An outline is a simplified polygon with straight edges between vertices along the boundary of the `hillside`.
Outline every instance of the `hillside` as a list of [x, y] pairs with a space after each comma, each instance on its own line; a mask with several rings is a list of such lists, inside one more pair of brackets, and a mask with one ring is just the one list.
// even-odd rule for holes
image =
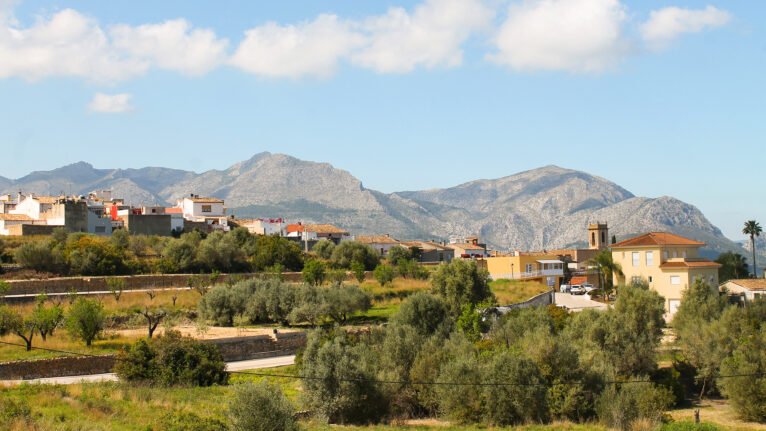
[[741, 246], [729, 240], [694, 206], [667, 196], [656, 198], [638, 197], [611, 181], [579, 171], [549, 165], [498, 179], [482, 179], [443, 189], [398, 192], [387, 194], [365, 188], [358, 178], [329, 164], [304, 161], [290, 156], [263, 152], [223, 170], [212, 170], [202, 173], [157, 167], [137, 169], [97, 169], [84, 161], [49, 171], [37, 171], [16, 180], [0, 178], [0, 190], [8, 194], [20, 190], [42, 194], [76, 193], [83, 194], [95, 189], [110, 189], [134, 205], [159, 203], [172, 204], [179, 198], [192, 193], [223, 198], [230, 212], [239, 217], [284, 217], [291, 221], [333, 223], [359, 234], [388, 234], [401, 238], [444, 239], [455, 236], [480, 234], [491, 247], [501, 250], [557, 248], [584, 244], [586, 224], [597, 220], [609, 222], [611, 232], [620, 239], [650, 230], [669, 231], [707, 242], [709, 256], [725, 250], [745, 251]]

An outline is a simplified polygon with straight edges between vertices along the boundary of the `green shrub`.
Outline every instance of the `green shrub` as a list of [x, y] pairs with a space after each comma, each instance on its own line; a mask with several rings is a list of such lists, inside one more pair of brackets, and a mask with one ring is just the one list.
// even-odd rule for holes
[[488, 272], [484, 268], [479, 268], [476, 262], [472, 260], [455, 259], [448, 264], [442, 263], [432, 275], [431, 282], [434, 291], [443, 298], [451, 314], [455, 317], [460, 316], [462, 306], [468, 304], [475, 306], [484, 301], [495, 299], [489, 287], [490, 280]]
[[762, 325], [761, 330], [740, 339], [737, 347], [733, 354], [724, 361], [721, 372], [725, 375], [740, 375], [754, 374], [754, 376], [721, 378], [719, 382], [724, 394], [729, 398], [730, 402], [738, 417], [744, 420], [751, 421], [766, 422], [766, 325]]
[[40, 272], [55, 272], [59, 267], [61, 263], [61, 256], [55, 252], [51, 245], [45, 242], [39, 241], [32, 241], [22, 245], [15, 251], [15, 261], [22, 267], [26, 269], [31, 269]]
[[723, 429], [718, 426], [714, 424], [708, 423], [701, 423], [697, 424], [690, 422], [671, 422], [663, 424], [659, 429], [661, 431], [720, 431]]
[[303, 280], [308, 284], [315, 285], [321, 285], [324, 281], [326, 276], [325, 267], [324, 263], [318, 260], [309, 260], [305, 262], [304, 267], [302, 271]]
[[334, 250], [336, 246], [334, 243], [326, 239], [322, 239], [313, 246], [312, 251], [319, 257], [326, 260], [330, 259]]
[[363, 283], [366, 278], [365, 267], [363, 263], [359, 262], [351, 262], [350, 269], [356, 279], [359, 283]]
[[70, 335], [81, 340], [85, 341], [86, 345], [90, 346], [92, 342], [103, 329], [106, 317], [103, 306], [98, 300], [89, 300], [83, 297], [79, 297], [74, 302], [66, 314], [65, 321], [65, 326]]
[[215, 345], [195, 340], [189, 337], [183, 337], [178, 331], [168, 330], [164, 335], [148, 340], [142, 339], [120, 352], [114, 371], [122, 380], [132, 382], [148, 382], [167, 386], [179, 384], [183, 385], [206, 386], [217, 384], [227, 384], [229, 376], [225, 369], [225, 363], [220, 353]]
[[430, 336], [445, 325], [449, 328], [449, 321], [446, 308], [441, 300], [437, 297], [431, 294], [424, 292], [416, 292], [408, 297], [406, 302], [401, 305], [398, 311], [388, 320], [393, 324], [406, 325], [415, 328], [418, 333], [425, 336]]
[[503, 352], [494, 357], [485, 375], [485, 382], [500, 382], [514, 384], [513, 386], [490, 385], [483, 388], [483, 395], [488, 421], [494, 425], [512, 425], [530, 422], [541, 422], [547, 418], [546, 397], [546, 391], [543, 378], [534, 362], [511, 352]]
[[380, 285], [384, 286], [392, 281], [393, 281], [395, 274], [394, 270], [391, 266], [381, 264], [376, 267], [373, 272], [373, 275]]
[[336, 266], [343, 268], [349, 268], [353, 262], [359, 262], [364, 264], [366, 270], [372, 270], [380, 263], [380, 256], [378, 252], [368, 244], [352, 241], [346, 241], [335, 247], [332, 253], [331, 259]]
[[228, 406], [228, 415], [230, 419], [232, 429], [246, 431], [252, 430], [265, 431], [288, 431], [297, 430], [298, 426], [294, 417], [294, 409], [292, 404], [278, 386], [262, 381], [260, 382], [243, 384], [235, 388], [233, 397]]
[[321, 331], [316, 330], [310, 333], [300, 364], [300, 374], [309, 378], [303, 381], [304, 390], [302, 396], [307, 408], [313, 410], [319, 419], [332, 423], [363, 423], [376, 422], [385, 415], [388, 406], [377, 383], [371, 381], [375, 378], [374, 370], [370, 370], [364, 360], [366, 346], [356, 342], [344, 332], [332, 333], [325, 337]]
[[640, 420], [650, 421], [659, 424], [662, 418], [663, 412], [673, 405], [674, 397], [670, 390], [662, 386], [651, 383], [648, 381], [640, 383], [622, 384], [620, 388], [611, 385], [601, 393], [596, 404], [597, 413], [600, 420], [607, 425], [619, 429], [628, 429], [633, 422]]
[[206, 417], [201, 417], [194, 413], [190, 412], [176, 410], [164, 414], [157, 420], [157, 430], [170, 431], [223, 431], [227, 430], [227, 426], [221, 421], [217, 419]]
[[6, 425], [10, 425], [15, 422], [20, 421], [29, 421], [31, 418], [31, 408], [29, 404], [26, 400], [16, 400], [6, 396], [0, 403], [0, 424]]
[[344, 324], [349, 317], [355, 313], [367, 311], [372, 305], [372, 295], [355, 285], [345, 285], [343, 286], [335, 286], [324, 291], [324, 304], [327, 315], [339, 324]]

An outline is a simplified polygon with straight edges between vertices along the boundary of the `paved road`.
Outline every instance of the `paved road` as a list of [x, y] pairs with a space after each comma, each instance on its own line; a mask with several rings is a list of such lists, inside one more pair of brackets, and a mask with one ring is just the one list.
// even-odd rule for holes
[[[64, 385], [85, 382], [118, 381], [118, 377], [113, 373], [101, 374], [61, 377], [46, 378], [26, 380], [6, 380], [0, 381], [0, 385], [12, 386], [24, 383], [51, 384], [60, 384]], [[240, 361], [228, 362], [226, 368], [229, 371], [239, 371], [255, 369], [270, 368], [294, 364], [295, 356], [289, 355], [259, 359]]]
[[602, 309], [607, 309], [607, 305], [590, 299], [589, 295], [574, 295], [566, 293], [555, 292], [555, 301], [556, 305], [564, 306], [571, 311], [580, 311], [587, 308]]

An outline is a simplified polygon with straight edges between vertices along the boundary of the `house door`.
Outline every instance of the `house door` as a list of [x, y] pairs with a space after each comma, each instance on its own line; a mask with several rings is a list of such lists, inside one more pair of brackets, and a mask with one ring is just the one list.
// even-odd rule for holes
[[681, 301], [677, 299], [673, 299], [669, 300], [669, 313], [671, 314], [675, 314], [679, 306]]

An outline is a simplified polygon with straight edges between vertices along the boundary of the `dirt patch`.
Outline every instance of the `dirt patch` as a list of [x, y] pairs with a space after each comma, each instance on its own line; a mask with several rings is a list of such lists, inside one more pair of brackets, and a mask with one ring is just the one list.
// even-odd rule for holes
[[[183, 325], [172, 328], [179, 331], [182, 335], [189, 336], [198, 339], [214, 339], [273, 334], [273, 328], [244, 328], [222, 327], [212, 326], [208, 327], [204, 333], [200, 333], [197, 327], [192, 325]], [[147, 328], [137, 328], [135, 329], [126, 329], [113, 331], [113, 333], [121, 337], [138, 337], [146, 335]], [[300, 331], [289, 329], [279, 329], [279, 333], [291, 333]], [[165, 328], [158, 328], [155, 334], [159, 335], [165, 332]]]
[[718, 424], [728, 429], [739, 430], [766, 430], [766, 424], [762, 424], [751, 422], [744, 422], [737, 419], [733, 410], [726, 400], [717, 399], [715, 400], [703, 400], [697, 403], [694, 407], [683, 409], [673, 410], [668, 413], [675, 421], [694, 421], [694, 409], [700, 409], [700, 422], [710, 422]]

